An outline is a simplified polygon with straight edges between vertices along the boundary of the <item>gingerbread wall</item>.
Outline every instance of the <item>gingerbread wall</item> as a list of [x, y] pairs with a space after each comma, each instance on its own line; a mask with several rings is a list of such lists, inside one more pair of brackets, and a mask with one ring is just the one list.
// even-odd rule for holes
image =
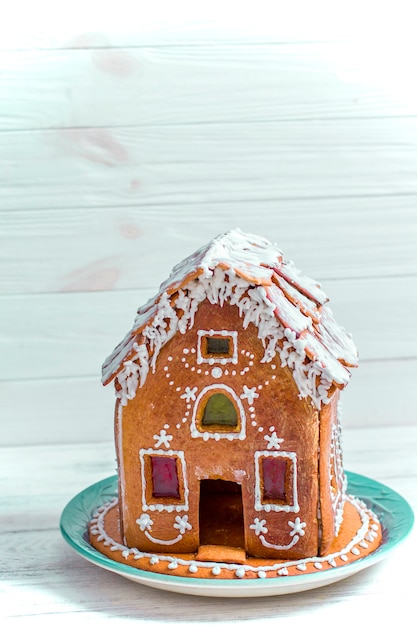
[[[200, 481], [219, 478], [241, 485], [244, 524], [245, 550], [255, 556], [295, 558], [299, 555], [316, 554], [318, 549], [317, 509], [318, 505], [318, 414], [307, 400], [300, 400], [291, 372], [277, 363], [261, 363], [265, 352], [254, 325], [244, 329], [236, 307], [226, 304], [222, 307], [205, 301], [199, 307], [193, 328], [184, 335], [178, 333], [160, 352], [154, 373], [149, 373], [144, 385], [124, 408], [120, 404], [116, 416], [116, 437], [121, 475], [126, 487], [121, 495], [123, 530], [128, 545], [155, 552], [169, 549], [180, 553], [196, 551], [200, 540], [199, 517]], [[149, 456], [176, 458], [179, 471], [180, 499], [159, 501], [149, 495], [150, 474]], [[233, 430], [225, 428], [205, 429], [199, 423], [199, 408], [205, 397], [214, 391], [227, 394], [236, 405], [239, 425]], [[278, 458], [288, 463], [286, 504], [270, 502], [263, 497], [263, 480], [262, 471], [264, 458]], [[231, 336], [234, 343], [234, 362], [198, 362], [200, 337], [211, 330]]]
[[340, 391], [335, 392], [330, 403], [323, 406], [320, 416], [320, 468], [319, 472], [320, 478], [320, 512], [322, 519], [329, 521], [323, 525], [320, 540], [320, 551], [323, 555], [329, 548], [334, 538], [338, 533], [343, 518], [344, 500], [344, 495], [346, 491], [346, 481], [343, 467], [341, 447], [341, 430], [339, 414], [339, 401]]

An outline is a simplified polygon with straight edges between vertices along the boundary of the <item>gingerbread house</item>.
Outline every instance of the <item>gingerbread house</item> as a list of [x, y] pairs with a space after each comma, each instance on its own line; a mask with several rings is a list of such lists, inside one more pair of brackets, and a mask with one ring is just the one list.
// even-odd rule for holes
[[218, 237], [176, 266], [158, 294], [139, 309], [132, 329], [103, 365], [103, 384], [114, 380], [116, 392], [115, 427], [119, 475], [119, 514], [124, 544], [152, 553], [203, 554], [202, 547], [212, 545], [241, 550], [248, 556], [274, 559], [299, 558], [324, 554], [338, 533], [343, 519], [346, 489], [340, 446], [339, 395], [351, 377], [348, 368], [357, 365], [357, 351], [349, 335], [336, 323], [321, 287], [294, 267], [276, 246], [263, 238], [234, 230]]

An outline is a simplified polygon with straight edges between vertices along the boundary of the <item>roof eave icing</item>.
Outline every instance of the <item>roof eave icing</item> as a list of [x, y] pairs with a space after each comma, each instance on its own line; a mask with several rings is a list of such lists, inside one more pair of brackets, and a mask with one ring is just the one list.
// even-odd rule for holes
[[349, 381], [350, 373], [347, 368], [357, 366], [357, 352], [351, 337], [335, 322], [331, 310], [325, 304], [328, 299], [318, 284], [301, 273], [292, 263], [285, 260], [281, 251], [266, 239], [234, 230], [218, 237], [176, 266], [167, 281], [162, 284], [158, 294], [139, 309], [132, 329], [103, 364], [103, 384], [116, 378], [116, 394], [124, 405], [136, 395], [137, 388], [143, 385], [150, 370], [154, 371], [159, 351], [177, 332], [184, 333], [193, 327], [195, 314], [201, 302], [205, 300], [222, 306], [225, 302], [237, 306], [245, 329], [251, 322], [258, 328], [258, 336], [264, 347], [264, 363], [277, 359], [282, 367], [287, 366], [291, 369], [301, 398], [310, 397], [315, 407], [320, 408], [322, 404], [328, 402], [334, 388], [343, 388]]

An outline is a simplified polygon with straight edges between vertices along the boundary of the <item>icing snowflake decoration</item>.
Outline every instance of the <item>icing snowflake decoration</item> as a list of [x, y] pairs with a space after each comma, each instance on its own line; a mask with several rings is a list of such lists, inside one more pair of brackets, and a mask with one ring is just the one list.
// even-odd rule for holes
[[185, 399], [186, 402], [195, 401], [196, 399], [197, 387], [193, 387], [193, 389], [190, 389], [190, 387], [186, 387], [185, 389], [185, 393], [181, 395], [181, 399]]
[[267, 449], [269, 450], [273, 449], [278, 450], [280, 449], [280, 444], [283, 443], [284, 439], [280, 438], [278, 438], [276, 433], [274, 429], [270, 435], [265, 435], [263, 440], [267, 441]]
[[256, 391], [256, 387], [250, 388], [247, 387], [247, 385], [243, 385], [243, 391], [244, 393], [239, 397], [242, 399], [247, 399], [249, 405], [253, 405], [254, 398], [255, 399], [259, 397], [259, 395]]
[[167, 434], [167, 432], [165, 429], [161, 429], [159, 435], [154, 435], [153, 438], [156, 442], [155, 444], [155, 448], [159, 448], [161, 445], [165, 445], [166, 449], [170, 448], [170, 441], [172, 441], [173, 437], [172, 435]]
[[254, 530], [256, 535], [257, 536], [258, 536], [262, 533], [266, 533], [269, 531], [266, 527], [266, 520], [264, 519], [260, 520], [257, 516], [254, 520], [254, 523], [250, 525], [250, 529]]
[[[179, 565], [187, 567], [190, 573], [205, 572], [212, 571], [214, 567], [228, 572], [233, 572], [234, 576], [239, 579], [245, 578], [248, 573], [257, 574], [261, 579], [269, 575], [288, 575], [290, 569], [296, 573], [307, 570], [307, 565], [312, 564], [316, 569], [337, 567], [336, 558], [344, 562], [354, 561], [361, 557], [362, 551], [367, 549], [370, 543], [375, 542], [380, 531], [380, 525], [374, 513], [368, 509], [363, 503], [351, 496], [347, 496], [351, 504], [357, 512], [360, 519], [360, 526], [354, 536], [338, 551], [319, 557], [315, 556], [297, 560], [280, 561], [260, 566], [254, 566], [249, 563], [243, 565], [233, 563], [200, 561], [196, 559], [165, 554], [148, 552], [139, 552], [137, 548], [128, 548], [109, 535], [105, 527], [105, 518], [108, 512], [119, 505], [116, 497], [98, 509], [92, 520], [91, 533], [98, 545], [102, 542], [113, 552], [120, 552], [124, 558], [133, 557], [134, 561], [143, 557], [149, 560], [151, 566], [164, 563], [167, 569], [176, 569]], [[267, 532], [265, 520], [255, 519], [251, 527], [262, 540]], [[293, 527], [293, 531], [297, 527], [304, 532], [305, 524], [297, 519], [289, 525]], [[181, 534], [172, 541], [176, 542], [183, 536]], [[145, 520], [150, 516], [140, 516]], [[293, 540], [300, 535], [294, 535]]]
[[301, 535], [299, 536], [304, 536], [305, 534], [304, 528], [306, 527], [306, 523], [301, 521], [299, 517], [298, 517], [293, 521], [295, 522], [289, 521], [288, 520], [288, 524], [292, 529], [290, 533], [290, 536]]
[[[263, 237], [245, 234], [237, 229], [220, 236], [177, 265], [156, 296], [139, 309], [132, 329], [103, 364], [103, 384], [116, 378], [116, 395], [124, 406], [135, 396], [138, 386], [142, 387], [150, 370], [154, 373], [161, 348], [178, 333], [184, 334], [194, 326], [195, 316], [199, 306], [205, 300], [222, 306], [225, 302], [237, 307], [244, 330], [253, 322], [264, 349], [263, 364], [275, 361], [283, 367], [287, 366], [291, 371], [301, 398], [310, 398], [314, 406], [319, 409], [330, 401], [334, 389], [346, 387], [350, 377], [349, 367], [357, 366], [357, 351], [349, 334], [334, 321], [332, 312], [326, 304], [328, 299], [318, 284], [297, 270], [292, 262], [284, 259], [282, 251]], [[245, 399], [252, 404], [257, 395], [254, 389], [247, 388]], [[187, 402], [194, 399], [193, 389], [188, 388]]]
[[153, 525], [153, 521], [148, 513], [143, 513], [136, 521], [136, 522], [139, 526], [141, 531], [150, 530], [151, 526]]
[[188, 515], [176, 516], [173, 526], [174, 529], [179, 531], [179, 534], [170, 539], [162, 539], [154, 536], [150, 533], [153, 522], [149, 514], [143, 513], [136, 521], [142, 531], [148, 540], [155, 544], [167, 546], [173, 545], [181, 541], [187, 530], [191, 530], [192, 526], [188, 521]]
[[253, 524], [250, 525], [250, 529], [254, 530], [255, 534], [259, 539], [263, 546], [273, 550], [288, 550], [298, 543], [300, 537], [305, 535], [304, 527], [306, 527], [306, 523], [301, 521], [298, 516], [294, 521], [288, 521], [288, 524], [292, 530], [288, 533], [292, 539], [285, 545], [279, 545], [272, 543], [265, 538], [268, 533], [268, 530], [265, 519], [260, 519], [256, 517]]
[[192, 529], [192, 525], [188, 522], [188, 515], [183, 515], [182, 517], [180, 516], [176, 516], [175, 519], [174, 528], [178, 530], [182, 535], [187, 531], [185, 530], [190, 530]]

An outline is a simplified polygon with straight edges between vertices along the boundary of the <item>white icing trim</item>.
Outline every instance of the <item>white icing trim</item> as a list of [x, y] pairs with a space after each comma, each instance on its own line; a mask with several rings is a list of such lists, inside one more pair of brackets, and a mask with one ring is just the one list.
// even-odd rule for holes
[[[341, 442], [340, 399], [337, 406], [336, 422], [332, 425], [331, 442], [331, 454], [329, 466], [329, 480], [330, 496], [334, 513], [334, 518], [335, 534], [337, 537], [343, 520], [344, 508], [347, 486], [347, 479], [344, 473], [343, 464]], [[334, 495], [332, 491], [332, 478], [334, 478], [337, 490]]]
[[278, 437], [276, 432], [274, 428], [272, 426], [273, 430], [269, 429], [271, 434], [269, 436], [268, 434], [264, 436], [264, 439], [267, 443], [267, 449], [269, 450], [273, 449], [278, 450], [280, 449], [280, 444], [284, 442], [284, 439]]
[[249, 405], [253, 405], [254, 399], [259, 398], [259, 394], [257, 392], [257, 386], [251, 387], [253, 388], [248, 388], [247, 385], [243, 385], [243, 392], [240, 396], [241, 399], [245, 399], [248, 401]]
[[294, 521], [288, 521], [288, 525], [293, 529], [289, 534], [293, 537], [289, 544], [281, 545], [274, 544], [267, 541], [264, 535], [268, 533], [268, 530], [266, 526], [266, 520], [257, 518], [254, 519], [254, 523], [250, 525], [250, 529], [254, 530], [256, 535], [264, 546], [268, 548], [281, 551], [290, 549], [291, 548], [298, 543], [300, 536], [304, 536], [305, 532], [304, 530], [306, 523], [301, 521], [298, 516]]
[[173, 525], [174, 529], [180, 530], [178, 536], [170, 540], [165, 540], [156, 538], [151, 535], [149, 531], [153, 525], [153, 521], [148, 514], [144, 513], [136, 522], [144, 533], [147, 538], [152, 542], [156, 544], [165, 545], [173, 545], [177, 543], [182, 540], [183, 536], [187, 530], [191, 530], [192, 528], [191, 524], [188, 521], [188, 516], [186, 515], [182, 517], [176, 515], [175, 522]]
[[155, 447], [158, 448], [162, 445], [164, 445], [168, 450], [170, 447], [170, 441], [172, 441], [173, 437], [173, 436], [167, 433], [167, 428], [166, 430], [165, 428], [160, 430], [159, 434], [156, 434], [152, 437], [155, 441]]
[[298, 543], [300, 537], [297, 535], [295, 535], [289, 544], [285, 545], [279, 545], [273, 544], [267, 541], [263, 535], [262, 534], [259, 538], [264, 547], [277, 550], [287, 550], [291, 548]]
[[121, 402], [118, 402], [116, 416], [117, 448], [118, 475], [119, 495], [123, 509], [125, 506], [125, 501], [126, 497], [125, 490], [125, 472], [124, 465], [123, 442], [122, 426], [123, 418], [123, 406]]
[[[176, 301], [172, 301], [165, 291], [153, 306], [152, 318], [141, 332], [143, 343], [138, 344], [136, 339], [126, 345], [125, 351], [135, 350], [136, 354], [129, 361], [125, 361], [122, 369], [117, 376], [119, 387], [116, 394], [124, 405], [135, 396], [138, 385], [142, 388], [150, 368], [155, 373], [156, 362], [161, 348], [178, 332], [184, 334], [194, 326], [195, 315], [200, 304], [207, 299], [212, 304], [222, 305], [226, 302], [237, 307], [245, 330], [251, 322], [258, 328], [258, 336], [264, 347], [264, 355], [262, 362], [270, 362], [278, 356], [279, 365], [289, 367], [298, 388], [300, 398], [310, 397], [314, 406], [318, 408], [330, 401], [328, 393], [334, 381], [344, 386], [349, 380], [349, 372], [317, 342], [316, 348], [323, 351], [323, 358], [330, 359], [329, 365], [325, 366], [317, 360], [312, 361], [306, 357], [305, 349], [308, 345], [308, 340], [289, 328], [284, 328], [274, 314], [276, 304], [269, 298], [265, 287], [251, 285], [246, 281], [238, 277], [233, 270], [222, 270], [219, 266], [211, 270], [207, 267], [204, 274], [189, 282], [184, 289], [179, 289]], [[139, 315], [132, 330], [131, 334], [144, 323], [143, 316], [150, 316], [146, 308], [146, 313]]]
[[[226, 385], [220, 383], [218, 384], [214, 384], [204, 387], [197, 397], [193, 409], [192, 418], [190, 426], [191, 436], [195, 438], [201, 437], [206, 441], [210, 439], [218, 440], [222, 439], [235, 440], [233, 439], [244, 440], [246, 437], [246, 417], [244, 408], [240, 399], [233, 389]], [[197, 413], [199, 405], [206, 394], [213, 390], [221, 390], [233, 398], [239, 410], [240, 420], [240, 429], [237, 433], [232, 431], [226, 432], [214, 432], [211, 430], [200, 431], [197, 426]]]
[[191, 388], [187, 386], [184, 393], [179, 397], [187, 402], [195, 401], [196, 399], [196, 394], [198, 390], [198, 389], [195, 385], [191, 390]]
[[166, 562], [171, 570], [183, 564], [195, 573], [200, 569], [211, 569], [217, 566], [229, 571], [233, 571], [236, 577], [243, 579], [247, 571], [255, 572], [259, 577], [263, 577], [262, 573], [271, 572], [279, 573], [283, 569], [294, 566], [301, 571], [309, 563], [328, 564], [333, 567], [337, 566], [335, 559], [339, 558], [344, 562], [348, 562], [353, 547], [359, 548], [364, 539], [372, 543], [377, 535], [371, 527], [371, 522], [376, 531], [379, 527], [379, 521], [373, 512], [366, 508], [365, 504], [352, 496], [347, 496], [347, 500], [355, 507], [360, 516], [361, 526], [355, 535], [344, 548], [337, 552], [321, 557], [308, 557], [304, 559], [275, 563], [268, 565], [255, 567], [250, 565], [231, 563], [198, 561], [193, 559], [188, 560], [163, 554], [157, 554], [140, 551], [136, 548], [129, 548], [125, 545], [118, 543], [107, 534], [104, 524], [104, 519], [107, 512], [118, 505], [118, 499], [114, 498], [109, 502], [100, 506], [93, 518], [90, 531], [92, 535], [96, 536], [98, 542], [103, 541], [105, 545], [110, 546], [112, 551], [120, 551], [126, 559], [130, 554], [136, 560], [149, 557], [151, 564]]
[[[211, 365], [217, 363], [224, 364], [229, 363], [238, 364], [238, 356], [237, 339], [238, 335], [237, 331], [231, 331], [223, 330], [217, 331], [212, 329], [210, 330], [198, 330], [197, 333], [198, 337], [197, 346], [197, 364], [207, 363]], [[233, 353], [231, 357], [211, 357], [207, 358], [203, 356], [201, 350], [202, 338], [206, 336], [212, 337], [214, 336], [231, 338], [233, 342]]]
[[[139, 454], [141, 467], [142, 489], [142, 511], [162, 511], [173, 512], [188, 511], [189, 507], [189, 503], [188, 499], [189, 493], [187, 478], [185, 457], [183, 451], [171, 450], [162, 450], [149, 448], [147, 449], [140, 449]], [[147, 502], [146, 496], [147, 488], [145, 468], [145, 456], [156, 456], [154, 455], [176, 457], [180, 460], [182, 472], [184, 501], [182, 504], [167, 504], [162, 501], [157, 503], [151, 502]]]
[[[260, 511], [262, 510], [268, 512], [273, 511], [277, 512], [282, 511], [287, 513], [292, 512], [298, 513], [300, 509], [298, 503], [297, 478], [297, 456], [295, 452], [275, 451], [270, 450], [266, 451], [258, 451], [254, 453], [255, 465], [255, 510]], [[281, 457], [290, 459], [293, 466], [292, 505], [285, 505], [270, 503], [263, 503], [262, 499], [260, 461], [260, 457]]]
[[[217, 366], [215, 367], [213, 367], [211, 371], [211, 374], [213, 378], [218, 379], [222, 377], [223, 375], [223, 371], [221, 367]], [[226, 371], [227, 373], [227, 370]]]

